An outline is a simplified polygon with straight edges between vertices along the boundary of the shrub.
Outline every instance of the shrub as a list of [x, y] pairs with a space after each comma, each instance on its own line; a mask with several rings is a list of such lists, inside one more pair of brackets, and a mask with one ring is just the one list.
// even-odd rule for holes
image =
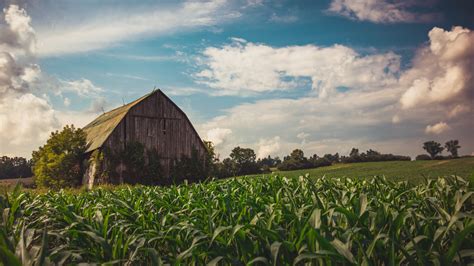
[[417, 155], [415, 159], [415, 160], [419, 161], [417, 160], [431, 160], [431, 156], [430, 156], [426, 154], [419, 154], [421, 155]]
[[33, 169], [35, 176], [35, 181], [38, 186], [59, 189], [57, 188], [68, 187], [79, 185], [82, 177], [81, 160], [86, 148], [86, 133], [81, 129], [77, 129], [72, 125], [70, 126], [66, 125], [61, 132], [57, 131], [53, 132], [45, 145], [40, 147], [38, 151], [34, 151], [32, 155], [33, 159]]
[[193, 148], [191, 152], [191, 157], [186, 156], [182, 156], [179, 160], [174, 161], [173, 166], [171, 170], [171, 177], [174, 183], [180, 183], [184, 180], [193, 181], [201, 180], [203, 178], [207, 177], [208, 173], [206, 170], [205, 160], [200, 157], [197, 149]]

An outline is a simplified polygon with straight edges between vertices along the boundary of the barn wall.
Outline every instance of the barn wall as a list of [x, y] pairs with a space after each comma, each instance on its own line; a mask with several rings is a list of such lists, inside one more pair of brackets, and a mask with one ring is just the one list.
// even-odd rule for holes
[[104, 145], [114, 150], [123, 149], [128, 141], [137, 141], [143, 144], [148, 151], [154, 149], [158, 152], [164, 172], [168, 176], [170, 171], [173, 160], [181, 158], [181, 156], [190, 156], [194, 146], [202, 156], [206, 153], [202, 141], [185, 115], [178, 107], [159, 91], [157, 91], [133, 107], [112, 133]]

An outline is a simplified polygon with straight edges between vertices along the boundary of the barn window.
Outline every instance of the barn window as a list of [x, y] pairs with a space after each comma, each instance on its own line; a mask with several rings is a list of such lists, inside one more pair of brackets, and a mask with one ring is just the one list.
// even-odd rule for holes
[[162, 129], [163, 135], [166, 135], [166, 119], [163, 119], [162, 122]]

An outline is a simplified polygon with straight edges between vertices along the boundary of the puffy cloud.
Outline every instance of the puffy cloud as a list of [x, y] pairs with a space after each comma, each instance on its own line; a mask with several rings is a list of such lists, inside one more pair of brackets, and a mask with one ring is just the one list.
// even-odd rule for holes
[[0, 21], [0, 115], [0, 154], [7, 154], [14, 153], [29, 156], [39, 140], [46, 138], [50, 131], [58, 126], [54, 111], [46, 100], [33, 94], [34, 87], [41, 75], [41, 70], [34, 60], [35, 42], [34, 30], [30, 27], [30, 19], [24, 10], [13, 4], [3, 10], [4, 16], [4, 22]]
[[292, 46], [277, 48], [261, 44], [239, 41], [235, 41], [231, 44], [220, 47], [208, 47], [203, 53], [202, 64], [205, 68], [195, 75], [199, 82], [207, 85], [216, 90], [221, 94], [248, 94], [265, 92], [277, 90], [288, 90], [293, 89], [301, 85], [297, 80], [301, 78], [311, 78], [311, 86], [322, 97], [327, 96], [339, 87], [348, 87], [358, 89], [371, 89], [390, 86], [396, 84], [400, 65], [400, 57], [392, 52], [372, 55], [361, 55], [352, 49], [342, 45], [335, 45], [328, 47], [319, 47], [314, 45]]
[[279, 154], [281, 146], [280, 145], [280, 138], [281, 137], [277, 136], [276, 137], [269, 139], [261, 139], [258, 144], [257, 154], [257, 158], [262, 158], [266, 157], [269, 155]]
[[24, 9], [20, 9], [17, 5], [11, 5], [3, 10], [4, 14], [4, 18], [5, 24], [0, 24], [0, 50], [14, 50], [15, 52], [28, 53], [32, 54], [35, 52], [36, 44], [35, 32], [30, 24], [31, 20]]
[[[308, 153], [349, 152], [352, 147], [363, 149], [375, 148], [381, 151], [413, 155], [418, 154], [427, 134], [446, 134], [446, 137], [460, 139], [464, 147], [474, 149], [474, 140], [470, 137], [474, 123], [471, 112], [473, 104], [472, 73], [473, 59], [471, 30], [455, 27], [450, 32], [434, 28], [430, 33], [430, 42], [418, 50], [410, 66], [404, 70], [399, 70], [399, 56], [391, 53], [366, 55], [360, 55], [348, 47], [336, 46], [323, 48], [311, 45], [275, 48], [238, 39], [233, 44], [218, 48], [212, 47], [205, 50], [204, 68], [199, 74], [205, 83], [226, 93], [255, 93], [297, 87], [288, 77], [297, 78], [301, 76], [311, 77], [313, 88], [327, 91], [326, 98], [321, 97], [324, 93], [307, 95], [296, 99], [283, 99], [261, 100], [251, 103], [244, 103], [226, 110], [224, 114], [202, 124], [200, 128], [203, 132], [215, 128], [231, 129], [233, 137], [219, 146], [220, 153], [227, 154], [234, 146], [243, 145], [258, 150], [271, 144], [272, 136], [278, 135], [278, 151], [271, 155], [285, 155], [295, 148], [302, 148]], [[338, 91], [337, 87], [348, 87]], [[307, 139], [307, 134], [311, 134], [311, 140]], [[371, 79], [363, 78], [366, 73]]]
[[97, 96], [101, 91], [102, 93], [103, 89], [93, 84], [90, 80], [82, 78], [82, 79], [70, 81], [62, 81], [62, 85], [61, 90], [66, 91], [71, 91], [77, 93], [77, 95], [82, 96], [88, 96], [86, 97]]
[[425, 130], [425, 133], [428, 134], [440, 134], [450, 129], [449, 125], [444, 122], [440, 122], [433, 125], [428, 125]]
[[[52, 78], [42, 73], [40, 66], [36, 62], [36, 43], [35, 32], [31, 26], [31, 19], [24, 10], [15, 5], [9, 5], [3, 12], [0, 22], [0, 154], [15, 155], [30, 157], [32, 151], [45, 141], [51, 131], [58, 129], [64, 122], [69, 123], [75, 120], [58, 120], [58, 113], [48, 101], [48, 93], [60, 94], [64, 91], [73, 91], [80, 95], [95, 95], [99, 91], [89, 80], [70, 81], [66, 82]], [[70, 98], [64, 98], [64, 105], [70, 105]], [[63, 87], [67, 83], [67, 88]]]
[[[401, 94], [389, 90], [382, 91], [360, 92], [355, 91], [334, 95], [326, 99], [315, 97], [304, 97], [296, 99], [283, 99], [261, 100], [254, 103], [245, 103], [226, 110], [224, 115], [217, 117], [199, 126], [200, 132], [206, 132], [215, 128], [224, 128], [232, 132], [232, 137], [218, 147], [221, 154], [229, 154], [232, 148], [238, 145], [254, 148], [260, 156], [264, 156], [271, 148], [274, 155], [283, 155], [295, 148], [302, 148], [309, 153], [336, 152], [336, 148], [351, 149], [350, 145], [363, 140], [378, 138], [383, 134], [404, 136], [405, 127], [393, 128], [390, 118], [396, 110], [395, 106]], [[318, 146], [317, 144], [329, 139], [333, 139], [341, 142], [336, 146]], [[267, 136], [278, 135], [278, 141]], [[308, 141], [309, 133], [315, 141]]]
[[332, 0], [328, 9], [329, 12], [350, 18], [356, 20], [369, 21], [377, 23], [417, 22], [430, 22], [438, 19], [442, 16], [436, 13], [413, 11], [413, 7], [419, 9], [428, 3], [421, 3], [414, 0], [391, 1], [389, 0]]
[[212, 142], [217, 147], [225, 143], [227, 137], [231, 134], [232, 134], [232, 130], [227, 128], [222, 128], [216, 127], [218, 128], [213, 128], [208, 130], [207, 133], [207, 140]]
[[86, 14], [87, 19], [77, 20], [72, 23], [67, 20], [61, 21], [54, 21], [55, 27], [43, 27], [38, 30], [39, 44], [39, 52], [41, 56], [47, 56], [83, 52], [106, 48], [131, 39], [141, 38], [165, 34], [179, 30], [188, 30], [200, 27], [211, 27], [240, 16], [238, 12], [228, 9], [227, 0], [193, 1], [189, 0], [179, 5], [171, 5], [161, 4], [161, 6], [140, 4], [136, 7], [129, 7], [118, 5], [104, 7], [100, 13], [92, 14]]
[[436, 27], [429, 32], [429, 46], [423, 48], [418, 51], [411, 68], [403, 73], [400, 79], [400, 85], [408, 88], [401, 98], [402, 107], [406, 109], [433, 104], [442, 104], [449, 105], [454, 102], [456, 104], [453, 108], [458, 105], [471, 105], [472, 103], [474, 92], [472, 68], [474, 69], [474, 39], [474, 33], [467, 29], [460, 27], [454, 27], [450, 32]]

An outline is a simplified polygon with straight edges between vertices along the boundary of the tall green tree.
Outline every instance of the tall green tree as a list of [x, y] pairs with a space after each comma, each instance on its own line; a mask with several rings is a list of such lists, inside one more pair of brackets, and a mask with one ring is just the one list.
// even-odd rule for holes
[[216, 153], [214, 143], [213, 145], [212, 141], [208, 141], [204, 140], [203, 142], [206, 148], [205, 164], [206, 170], [208, 176], [216, 176], [217, 174], [217, 164], [219, 163], [219, 159]]
[[423, 144], [423, 149], [425, 149], [426, 150], [429, 155], [430, 153], [431, 158], [434, 158], [444, 150], [444, 149], [440, 143], [433, 141], [428, 141]]
[[58, 188], [75, 186], [80, 184], [82, 176], [81, 161], [86, 148], [86, 134], [82, 129], [67, 125], [60, 131], [52, 132], [45, 145], [41, 147], [37, 151], [33, 151], [32, 157], [33, 161], [33, 169], [35, 176], [35, 182], [39, 187]]
[[230, 155], [231, 160], [235, 163], [235, 166], [237, 170], [237, 175], [241, 175], [258, 173], [259, 172], [259, 168], [256, 162], [256, 156], [255, 151], [249, 148], [242, 148], [238, 146], [233, 149]]
[[458, 140], [450, 140], [446, 142], [445, 145], [446, 150], [451, 153], [452, 157], [456, 158], [457, 156], [458, 158], [458, 149], [461, 148], [461, 147]]

